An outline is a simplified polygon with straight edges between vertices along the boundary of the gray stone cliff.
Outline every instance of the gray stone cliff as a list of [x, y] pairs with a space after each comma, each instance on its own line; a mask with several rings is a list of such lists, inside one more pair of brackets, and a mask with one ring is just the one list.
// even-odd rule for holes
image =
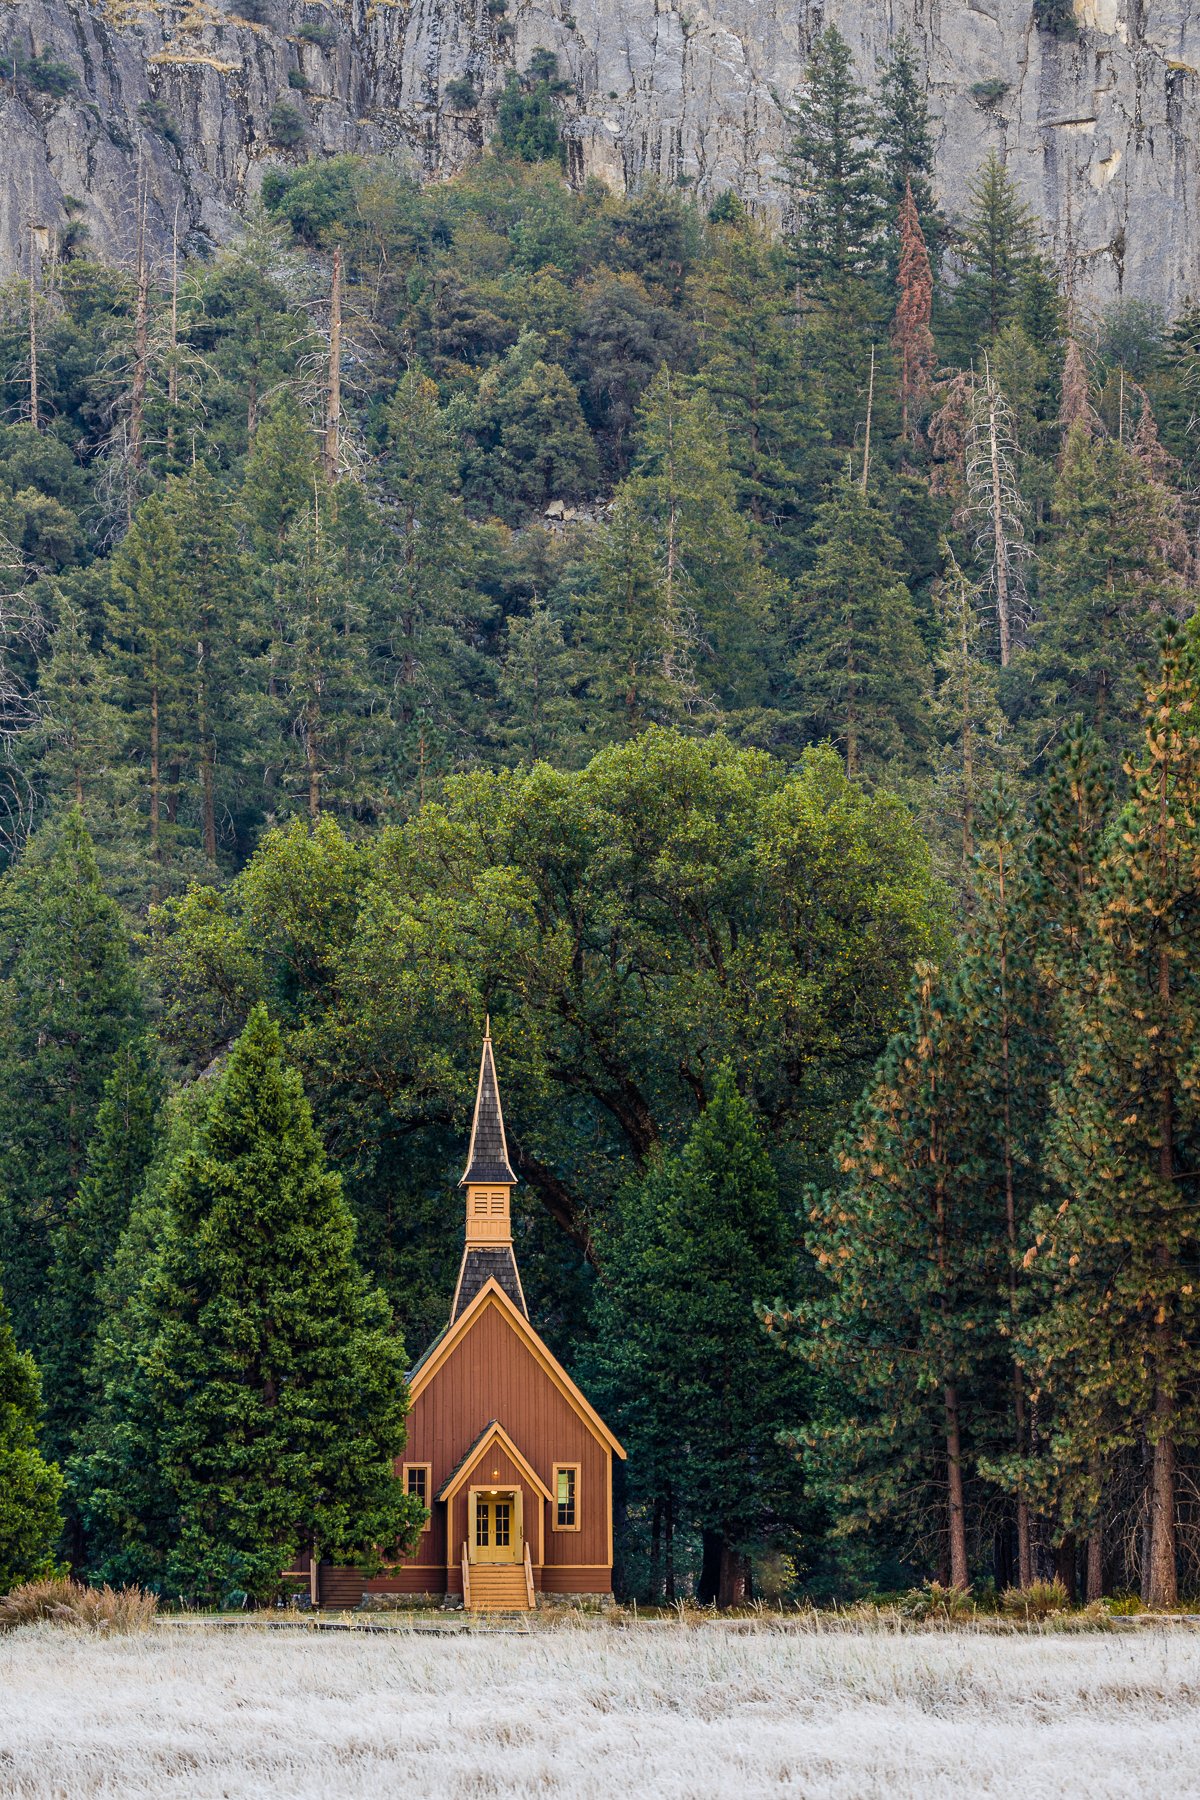
[[[139, 157], [146, 171], [154, 230], [164, 236], [177, 212], [185, 242], [226, 241], [267, 167], [290, 158], [268, 144], [268, 118], [281, 99], [304, 113], [309, 151], [388, 151], [427, 178], [454, 171], [477, 155], [490, 134], [505, 73], [545, 46], [576, 87], [563, 118], [572, 179], [594, 174], [619, 187], [650, 174], [709, 196], [731, 186], [760, 211], [779, 216], [786, 105], [798, 92], [811, 39], [830, 20], [847, 36], [868, 79], [894, 33], [908, 31], [922, 56], [939, 133], [939, 196], [951, 216], [964, 207], [967, 182], [990, 145], [1002, 150], [1054, 253], [1071, 259], [1082, 292], [1101, 303], [1123, 292], [1175, 308], [1200, 289], [1195, 183], [1200, 152], [1200, 0], [1075, 0], [1079, 37], [1062, 41], [1036, 29], [1029, 0], [510, 0], [504, 13], [474, 0], [253, 0], [254, 24], [240, 18], [236, 0], [0, 0], [0, 50], [47, 54], [72, 67], [80, 85], [59, 99], [0, 76], [0, 273], [23, 267], [27, 222], [53, 230], [77, 202], [101, 254], [129, 255]], [[467, 76], [481, 103], [461, 111], [447, 100], [446, 83]], [[299, 35], [304, 25], [324, 27], [322, 44]], [[307, 79], [307, 90], [289, 87], [291, 70]]]

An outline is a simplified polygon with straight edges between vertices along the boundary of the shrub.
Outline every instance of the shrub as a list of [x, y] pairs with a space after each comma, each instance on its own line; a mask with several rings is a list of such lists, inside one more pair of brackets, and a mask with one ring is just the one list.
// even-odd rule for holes
[[234, 16], [252, 24], [271, 25], [273, 17], [273, 9], [271, 0], [234, 0], [230, 10]]
[[335, 29], [327, 24], [315, 21], [310, 22], [306, 21], [299, 26], [297, 36], [303, 41], [324, 49], [330, 47], [336, 40], [337, 34]]
[[489, 16], [493, 18], [502, 17], [508, 10], [508, 0], [487, 0], [486, 9]]
[[932, 1620], [958, 1622], [974, 1615], [975, 1608], [970, 1590], [945, 1585], [936, 1580], [924, 1583], [921, 1587], [912, 1589], [901, 1599], [898, 1610], [903, 1618], [921, 1622]]
[[52, 57], [49, 52], [44, 51], [20, 64], [21, 73], [30, 86], [55, 98], [64, 97], [79, 85], [79, 77], [70, 66]]
[[998, 78], [973, 84], [970, 91], [973, 98], [982, 106], [995, 105], [1009, 90], [1009, 84]]
[[1069, 1598], [1063, 1582], [1057, 1578], [1050, 1581], [1034, 1581], [1026, 1589], [1006, 1588], [1000, 1596], [1001, 1607], [1007, 1613], [1031, 1620], [1042, 1620], [1066, 1610], [1069, 1604]]
[[146, 125], [175, 149], [182, 156], [184, 148], [182, 136], [177, 124], [159, 100], [145, 100], [139, 107], [139, 116]]
[[310, 84], [305, 72], [298, 68], [289, 70], [288, 79], [289, 87], [302, 92], [308, 91]]
[[456, 110], [470, 110], [478, 104], [478, 95], [470, 79], [464, 76], [453, 79], [447, 83], [444, 91], [447, 99]]
[[1033, 0], [1033, 17], [1036, 28], [1058, 38], [1073, 39], [1078, 36], [1078, 24], [1074, 13], [1073, 0]]
[[305, 121], [299, 110], [289, 102], [281, 99], [273, 107], [268, 123], [268, 141], [277, 148], [292, 149], [303, 143], [305, 135]]
[[41, 1621], [110, 1635], [139, 1633], [148, 1629], [158, 1610], [158, 1596], [137, 1586], [116, 1590], [109, 1586], [90, 1588], [68, 1578], [59, 1577], [27, 1582], [0, 1599], [0, 1632]]

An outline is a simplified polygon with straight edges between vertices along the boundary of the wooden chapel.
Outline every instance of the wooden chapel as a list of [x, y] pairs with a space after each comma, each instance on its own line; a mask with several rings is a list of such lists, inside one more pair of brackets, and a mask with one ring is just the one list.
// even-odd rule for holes
[[529, 1319], [512, 1238], [511, 1197], [517, 1182], [509, 1158], [489, 1027], [485, 1033], [467, 1164], [460, 1185], [466, 1195], [465, 1244], [448, 1324], [411, 1371], [408, 1441], [399, 1472], [408, 1492], [420, 1497], [429, 1513], [416, 1555], [374, 1577], [324, 1564], [312, 1586], [322, 1604], [355, 1605], [367, 1594], [459, 1594], [469, 1610], [522, 1610], [536, 1607], [539, 1595], [611, 1595], [613, 1554], [612, 1459], [626, 1455], [620, 1444], [545, 1344]]

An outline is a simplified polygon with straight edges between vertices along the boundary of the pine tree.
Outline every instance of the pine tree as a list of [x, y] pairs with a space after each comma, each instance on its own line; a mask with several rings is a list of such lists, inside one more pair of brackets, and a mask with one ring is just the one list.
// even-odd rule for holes
[[329, 1172], [298, 1076], [284, 1065], [278, 1031], [260, 1007], [250, 1019], [213, 1088], [196, 1138], [169, 1173], [164, 1243], [147, 1276], [147, 1334], [139, 1347], [159, 1416], [157, 1451], [162, 1480], [178, 1510], [179, 1532], [165, 1559], [167, 1587], [193, 1599], [219, 1600], [237, 1588], [260, 1600], [276, 1590], [281, 1569], [303, 1552], [370, 1562], [381, 1554], [412, 1553], [421, 1514], [401, 1489], [392, 1464], [404, 1444], [406, 1401], [403, 1347], [393, 1335], [383, 1296], [360, 1274], [353, 1257], [354, 1226], [337, 1177]]
[[976, 1419], [985, 1409], [986, 1326], [994, 1319], [995, 1291], [985, 1263], [993, 1222], [986, 1219], [972, 1096], [962, 1078], [975, 1049], [966, 1017], [931, 965], [918, 965], [908, 1023], [889, 1046], [834, 1153], [837, 1182], [811, 1201], [808, 1245], [822, 1283], [813, 1298], [771, 1309], [764, 1322], [825, 1380], [826, 1405], [810, 1427], [791, 1434], [816, 1492], [832, 1506], [839, 1534], [869, 1529], [886, 1518], [901, 1526], [913, 1554], [943, 1570], [955, 1587], [969, 1586]]
[[899, 256], [897, 280], [898, 297], [892, 333], [893, 343], [900, 367], [901, 427], [904, 436], [917, 435], [921, 418], [930, 398], [936, 355], [931, 326], [934, 280], [911, 186], [906, 183], [899, 210]]
[[18, 1341], [42, 1358], [52, 1349], [44, 1311], [53, 1240], [68, 1213], [85, 1172], [87, 1149], [108, 1076], [121, 1050], [141, 1024], [141, 1002], [121, 913], [101, 888], [92, 845], [79, 813], [73, 811], [34, 840], [22, 863], [5, 877], [0, 913], [3, 972], [0, 995], [4, 1050], [0, 1060], [0, 1142], [3, 1146], [9, 1214], [9, 1241], [1, 1247]]
[[903, 556], [878, 501], [847, 478], [818, 512], [816, 559], [797, 611], [796, 702], [815, 736], [828, 736], [842, 750], [850, 776], [877, 775], [888, 765], [907, 766], [929, 741], [929, 671], [914, 619], [911, 596], [895, 572]]
[[999, 703], [996, 666], [986, 657], [977, 586], [966, 579], [945, 540], [942, 546], [946, 572], [935, 594], [943, 643], [935, 662], [934, 728], [942, 746], [937, 764], [938, 817], [958, 823], [960, 837], [959, 876], [964, 889], [968, 886], [975, 850], [975, 814], [981, 792], [1006, 759], [1006, 721]]
[[667, 1508], [676, 1529], [687, 1524], [703, 1533], [703, 1560], [698, 1587], [699, 1600], [730, 1607], [749, 1598], [749, 1549], [771, 1534], [786, 1543], [802, 1520], [804, 1501], [794, 1461], [777, 1443], [777, 1431], [804, 1403], [804, 1375], [761, 1333], [753, 1304], [786, 1289], [795, 1277], [791, 1229], [752, 1113], [727, 1066], [718, 1071], [704, 1110], [678, 1156], [665, 1158], [626, 1197], [606, 1259], [596, 1310], [597, 1341], [588, 1378], [630, 1447], [632, 1475], [646, 1499]]
[[1031, 748], [1055, 740], [1073, 718], [1083, 719], [1103, 741], [1115, 766], [1135, 717], [1138, 700], [1138, 665], [1152, 656], [1157, 627], [1164, 617], [1181, 614], [1185, 606], [1184, 587], [1164, 552], [1172, 537], [1169, 497], [1150, 479], [1129, 446], [1093, 441], [1084, 422], [1077, 422], [1069, 434], [1055, 488], [1053, 532], [1040, 572], [1039, 619], [1034, 626], [1030, 660], [1033, 704], [1026, 726]]
[[1164, 639], [1160, 672], [1146, 695], [1144, 748], [1130, 772], [1131, 796], [1111, 835], [1089, 906], [1083, 979], [1067, 1013], [1070, 1061], [1060, 1088], [1051, 1142], [1056, 1171], [1070, 1202], [1044, 1221], [1034, 1250], [1054, 1283], [1053, 1305], [1031, 1336], [1055, 1405], [1055, 1444], [1066, 1508], [1085, 1527], [1095, 1519], [1101, 1471], [1121, 1455], [1147, 1445], [1149, 1534], [1142, 1584], [1150, 1605], [1171, 1605], [1177, 1594], [1178, 1454], [1200, 1433], [1196, 1348], [1200, 1338], [1200, 1296], [1194, 1274], [1200, 1239], [1200, 1123], [1194, 1074], [1200, 1023], [1200, 884], [1200, 679], [1195, 650], [1172, 631]]
[[974, 906], [958, 981], [959, 1003], [978, 1054], [960, 1077], [970, 1094], [988, 1192], [996, 1198], [989, 1236], [998, 1245], [1001, 1274], [998, 1312], [1008, 1354], [997, 1359], [1007, 1365], [997, 1387], [995, 1438], [1007, 1451], [1007, 1464], [1016, 1498], [1018, 1586], [1028, 1587], [1034, 1576], [1028, 1461], [1033, 1449], [1031, 1404], [1026, 1375], [1016, 1353], [1031, 1308], [1022, 1260], [1036, 1209], [1045, 1197], [1042, 1150], [1051, 1083], [1057, 1073], [1052, 1011], [1046, 1006], [1036, 953], [1038, 913], [1033, 903], [1026, 833], [1015, 789], [1001, 779], [979, 810], [974, 876]]
[[576, 598], [578, 624], [574, 635], [581, 646], [588, 694], [602, 710], [610, 733], [632, 737], [650, 724], [676, 722], [685, 717], [698, 698], [694, 672], [695, 628], [679, 607], [669, 606], [670, 591], [665, 583], [663, 548], [630, 489], [622, 488], [614, 504], [612, 515], [590, 557], [590, 587]]
[[202, 464], [168, 485], [165, 503], [173, 528], [181, 567], [180, 592], [188, 761], [198, 783], [200, 838], [204, 855], [211, 866], [217, 858], [218, 773], [235, 768], [238, 760], [232, 697], [236, 684], [241, 598], [246, 588], [246, 572], [226, 492]]
[[44, 1459], [37, 1445], [41, 1406], [41, 1380], [31, 1355], [19, 1351], [3, 1296], [0, 1291], [0, 1596], [25, 1581], [53, 1573], [55, 1544], [61, 1525], [58, 1508], [63, 1479], [58, 1469]]

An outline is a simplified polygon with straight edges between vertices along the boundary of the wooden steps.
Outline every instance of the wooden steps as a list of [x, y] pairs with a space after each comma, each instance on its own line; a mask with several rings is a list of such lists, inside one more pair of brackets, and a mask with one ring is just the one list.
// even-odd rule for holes
[[470, 1569], [470, 1594], [469, 1611], [474, 1612], [524, 1612], [529, 1610], [525, 1567], [521, 1564], [503, 1565], [473, 1564]]

